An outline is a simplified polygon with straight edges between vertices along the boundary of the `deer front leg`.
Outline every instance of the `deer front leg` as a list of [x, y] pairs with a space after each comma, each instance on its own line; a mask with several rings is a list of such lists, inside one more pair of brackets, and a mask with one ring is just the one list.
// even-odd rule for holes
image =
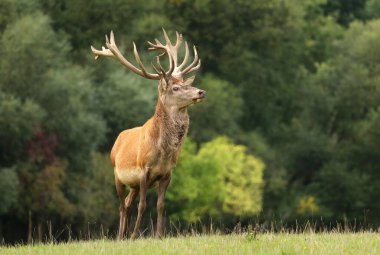
[[164, 200], [166, 191], [171, 179], [171, 175], [168, 175], [160, 180], [159, 183], [158, 193], [157, 206], [157, 222], [156, 237], [158, 238], [162, 238], [163, 236], [163, 218], [164, 204]]
[[139, 230], [142, 217], [146, 207], [146, 201], [147, 183], [147, 170], [142, 177], [140, 181], [140, 198], [138, 208], [138, 213], [135, 225], [134, 230], [131, 236], [132, 241], [133, 240], [136, 239], [139, 235]]

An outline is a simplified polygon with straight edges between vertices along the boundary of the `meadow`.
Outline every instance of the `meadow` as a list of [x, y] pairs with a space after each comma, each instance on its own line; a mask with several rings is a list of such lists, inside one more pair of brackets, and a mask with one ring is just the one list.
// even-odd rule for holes
[[302, 234], [284, 233], [249, 234], [213, 235], [196, 235], [173, 237], [165, 238], [161, 240], [150, 238], [142, 238], [135, 241], [128, 240], [122, 241], [117, 241], [106, 239], [87, 241], [82, 241], [57, 244], [53, 243], [29, 245], [19, 245], [0, 248], [0, 254], [112, 254], [219, 254], [317, 254], [380, 254], [380, 234], [371, 232], [349, 233], [328, 232], [322, 233], [306, 232]]

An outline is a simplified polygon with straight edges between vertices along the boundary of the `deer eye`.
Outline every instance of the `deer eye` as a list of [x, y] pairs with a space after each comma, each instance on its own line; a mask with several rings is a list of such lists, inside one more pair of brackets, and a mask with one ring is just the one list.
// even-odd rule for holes
[[179, 89], [179, 87], [175, 86], [177, 87], [173, 87], [173, 91], [178, 91]]

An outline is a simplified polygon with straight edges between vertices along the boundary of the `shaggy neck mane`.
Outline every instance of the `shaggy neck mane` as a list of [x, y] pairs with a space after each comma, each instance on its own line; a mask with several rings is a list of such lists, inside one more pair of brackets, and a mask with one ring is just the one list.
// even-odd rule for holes
[[189, 118], [187, 108], [181, 109], [171, 109], [165, 106], [163, 102], [159, 99], [157, 104], [155, 113], [153, 117], [154, 119], [154, 123], [157, 123], [155, 127], [154, 127], [156, 135], [158, 136], [158, 145], [164, 152], [167, 156], [171, 156], [177, 152], [183, 143], [185, 137], [187, 133], [189, 124]]

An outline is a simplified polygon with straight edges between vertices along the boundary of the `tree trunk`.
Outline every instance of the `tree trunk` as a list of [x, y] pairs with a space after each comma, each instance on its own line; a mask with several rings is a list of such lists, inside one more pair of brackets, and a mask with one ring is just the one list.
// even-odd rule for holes
[[33, 241], [32, 234], [32, 214], [30, 209], [28, 212], [28, 242], [30, 245]]
[[38, 220], [37, 226], [38, 242], [41, 243], [42, 241], [42, 224], [40, 220]]
[[3, 217], [0, 216], [0, 245], [3, 245], [4, 243], [3, 228]]

